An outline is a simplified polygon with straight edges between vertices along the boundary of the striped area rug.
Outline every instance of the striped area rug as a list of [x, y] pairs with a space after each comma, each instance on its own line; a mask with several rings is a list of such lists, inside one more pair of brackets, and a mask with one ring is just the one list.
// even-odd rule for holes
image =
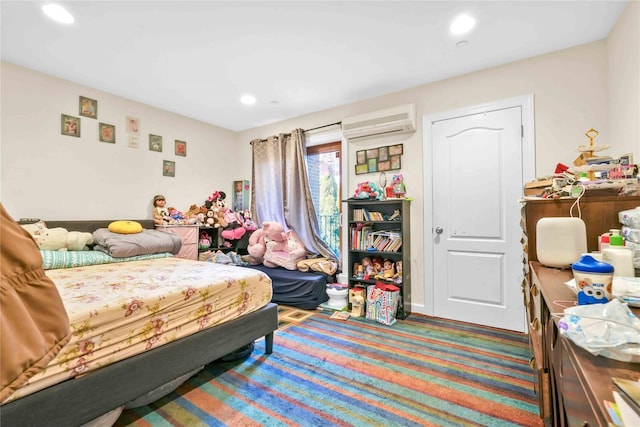
[[125, 411], [115, 426], [366, 426], [542, 426], [533, 390], [533, 375], [528, 363], [529, 357], [526, 334], [414, 315], [389, 327], [361, 319], [333, 320], [324, 311], [311, 316], [276, 333], [273, 354], [265, 356], [263, 341], [258, 342], [251, 356], [243, 361], [212, 363], [174, 392], [149, 406]]

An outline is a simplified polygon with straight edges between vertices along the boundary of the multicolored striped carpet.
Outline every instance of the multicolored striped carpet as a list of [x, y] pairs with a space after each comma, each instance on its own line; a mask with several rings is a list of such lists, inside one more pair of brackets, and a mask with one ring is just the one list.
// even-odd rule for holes
[[355, 426], [542, 426], [533, 390], [533, 375], [528, 363], [529, 356], [526, 335], [518, 333], [414, 315], [389, 327], [360, 319], [334, 320], [325, 312], [319, 312], [276, 332], [273, 355], [264, 355], [264, 342], [257, 342], [254, 352], [244, 361], [212, 363], [171, 394], [148, 406], [124, 411], [116, 426]]

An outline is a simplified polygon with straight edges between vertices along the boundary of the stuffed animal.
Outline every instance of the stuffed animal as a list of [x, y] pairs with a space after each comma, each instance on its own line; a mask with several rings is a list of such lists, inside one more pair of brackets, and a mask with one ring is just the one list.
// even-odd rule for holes
[[170, 206], [169, 210], [170, 224], [174, 224], [178, 225], [180, 224], [184, 224], [186, 221], [184, 214], [180, 211]]
[[263, 258], [266, 251], [266, 244], [264, 234], [262, 228], [258, 228], [251, 234], [249, 238], [247, 250], [253, 264], [259, 264], [263, 262]]
[[349, 301], [352, 306], [351, 317], [363, 317], [365, 309], [365, 288], [355, 287], [349, 290]]
[[187, 224], [196, 224], [198, 219], [197, 215], [200, 213], [200, 209], [196, 204], [192, 204], [186, 212], [184, 212], [185, 220]]
[[244, 219], [244, 223], [243, 225], [246, 230], [250, 232], [257, 230], [258, 227], [252, 219], [251, 212], [246, 209], [241, 213]]
[[196, 225], [201, 226], [205, 226], [207, 217], [205, 213], [199, 212], [196, 216]]
[[34, 237], [39, 248], [43, 250], [67, 250], [76, 251], [89, 250], [88, 245], [90, 245], [94, 242], [92, 234], [87, 232], [69, 231], [65, 228], [57, 227], [43, 230], [40, 234]]
[[374, 199], [378, 200], [382, 198], [383, 193], [381, 188], [373, 182], [366, 181], [358, 184], [354, 196], [355, 199]]
[[226, 193], [219, 191], [214, 191], [211, 196], [209, 196], [205, 202], [205, 207], [210, 210], [213, 206], [222, 209], [226, 207], [226, 203], [225, 201], [226, 197]]
[[221, 234], [222, 237], [228, 241], [239, 240], [246, 234], [247, 230], [243, 227], [243, 223], [244, 219], [240, 214], [227, 209], [224, 215], [224, 222], [226, 223], [225, 230]]
[[268, 267], [272, 267], [280, 266], [290, 270], [296, 270], [298, 261], [306, 258], [307, 250], [295, 232], [292, 229], [285, 233], [283, 226], [277, 222], [264, 222], [262, 228], [264, 234], [266, 251], [265, 249], [263, 264]]

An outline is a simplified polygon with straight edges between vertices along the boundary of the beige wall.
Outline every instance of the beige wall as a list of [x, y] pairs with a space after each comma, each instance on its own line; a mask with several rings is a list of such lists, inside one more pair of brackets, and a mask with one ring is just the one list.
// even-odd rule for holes
[[[640, 149], [640, 1], [630, 1], [619, 21], [607, 39], [607, 55], [609, 71], [608, 81], [609, 103], [609, 117], [610, 137], [606, 140], [617, 150], [628, 148], [628, 152], [633, 152], [637, 157]], [[636, 156], [634, 159], [636, 163], [640, 161]]]
[[[1, 201], [13, 218], [34, 217], [49, 219], [130, 219], [150, 218], [152, 197], [158, 193], [166, 195], [168, 205], [185, 211], [192, 203], [201, 204], [215, 190], [231, 191], [232, 180], [243, 178], [236, 174], [233, 153], [236, 141], [236, 133], [178, 115], [11, 64], [2, 63], [1, 112]], [[98, 119], [81, 117], [81, 138], [60, 135], [61, 113], [79, 117], [79, 95], [98, 100]], [[129, 148], [125, 126], [125, 116], [140, 118], [141, 131], [138, 148]], [[98, 122], [116, 125], [116, 144], [111, 144], [98, 141]], [[148, 151], [148, 133], [163, 136], [163, 153]], [[176, 161], [176, 177], [172, 178], [162, 176], [162, 160]], [[174, 155], [174, 139], [187, 141], [187, 157]]]
[[[619, 99], [616, 103], [621, 119], [612, 125], [617, 133], [629, 128], [634, 138], [617, 138], [613, 144], [609, 117], [611, 83], [625, 75], [622, 88], [637, 85], [637, 72], [628, 73], [627, 67], [637, 70], [638, 50], [629, 53], [624, 38], [637, 33], [638, 21], [635, 3], [626, 11], [613, 33], [620, 32], [622, 36], [575, 47], [481, 71], [346, 105], [239, 133], [238, 144], [244, 158], [250, 159], [249, 140], [287, 131], [297, 127], [310, 128], [340, 121], [344, 117], [408, 103], [416, 103], [418, 117], [449, 111], [529, 94], [534, 94], [535, 112], [535, 167], [537, 176], [552, 174], [557, 163], [571, 165], [577, 154], [575, 147], [589, 142], [584, 133], [592, 127], [600, 132], [597, 142], [601, 144], [612, 144], [612, 149], [602, 154], [616, 155], [633, 152], [636, 159], [640, 152], [638, 132], [638, 90], [632, 95], [621, 90], [611, 96]], [[405, 144], [401, 172], [404, 176], [409, 196], [415, 200], [411, 203], [412, 246], [412, 303], [414, 311], [422, 312], [425, 296], [425, 273], [423, 267], [424, 230], [425, 214], [423, 210], [425, 197], [430, 197], [430, 191], [423, 188], [423, 173], [429, 173], [428, 165], [423, 165], [423, 147], [422, 124], [419, 118], [417, 133], [371, 140], [347, 145], [346, 174], [349, 192], [342, 197], [349, 198], [357, 183], [366, 180], [377, 180], [377, 174], [356, 176], [353, 170], [355, 152], [363, 148], [399, 143]], [[617, 62], [616, 67], [610, 64], [612, 53], [618, 51], [625, 57], [625, 62]], [[250, 161], [243, 167], [250, 172]]]

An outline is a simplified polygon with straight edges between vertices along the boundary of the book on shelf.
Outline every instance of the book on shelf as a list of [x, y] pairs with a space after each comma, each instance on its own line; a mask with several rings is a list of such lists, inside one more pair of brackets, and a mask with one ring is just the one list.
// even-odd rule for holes
[[384, 221], [384, 217], [382, 213], [374, 211], [370, 211], [366, 209], [362, 208], [353, 209], [353, 221]]

